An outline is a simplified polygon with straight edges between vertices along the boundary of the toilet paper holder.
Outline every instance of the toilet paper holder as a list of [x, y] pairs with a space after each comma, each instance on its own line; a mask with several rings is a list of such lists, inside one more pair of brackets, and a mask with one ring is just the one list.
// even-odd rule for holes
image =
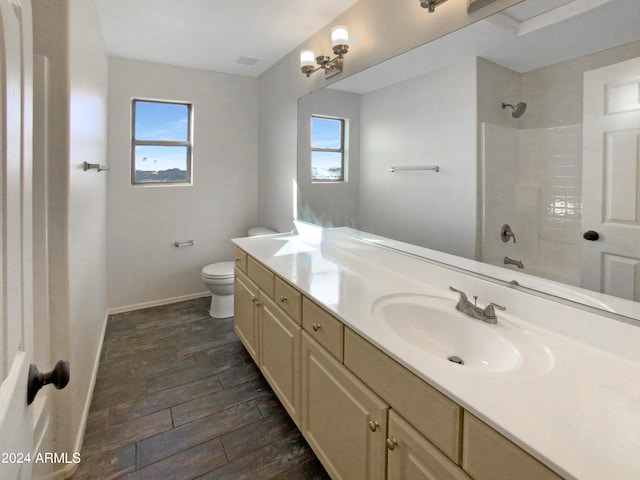
[[194, 240], [190, 240], [186, 241], [182, 241], [184, 242], [176, 241], [175, 240], [174, 245], [176, 248], [190, 246], [194, 246]]

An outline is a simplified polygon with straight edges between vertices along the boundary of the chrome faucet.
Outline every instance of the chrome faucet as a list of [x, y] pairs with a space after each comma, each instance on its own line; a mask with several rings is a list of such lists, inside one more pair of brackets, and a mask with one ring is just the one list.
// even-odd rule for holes
[[492, 302], [486, 305], [487, 306], [483, 309], [477, 306], [469, 301], [466, 294], [462, 291], [451, 286], [448, 288], [452, 291], [457, 292], [460, 296], [459, 300], [455, 308], [459, 311], [471, 317], [482, 321], [486, 323], [493, 324], [497, 324], [497, 317], [495, 313], [495, 308], [505, 311], [506, 307], [498, 305]]

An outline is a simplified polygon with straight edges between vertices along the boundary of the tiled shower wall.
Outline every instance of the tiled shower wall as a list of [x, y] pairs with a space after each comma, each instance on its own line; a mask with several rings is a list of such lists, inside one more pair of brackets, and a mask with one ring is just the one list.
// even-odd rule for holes
[[[582, 125], [529, 129], [508, 128], [485, 123], [482, 127], [482, 155], [484, 175], [483, 230], [481, 248], [481, 255], [484, 262], [504, 266], [503, 260], [505, 256], [522, 261], [525, 267], [524, 272], [576, 286], [580, 285], [580, 235], [582, 208]], [[500, 228], [505, 223], [510, 225], [516, 236], [516, 242], [503, 243], [500, 238]]]

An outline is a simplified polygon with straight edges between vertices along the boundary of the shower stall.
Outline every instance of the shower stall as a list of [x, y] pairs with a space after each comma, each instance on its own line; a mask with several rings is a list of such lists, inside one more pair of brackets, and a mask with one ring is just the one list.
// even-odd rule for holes
[[[576, 286], [580, 286], [580, 236], [582, 209], [582, 124], [545, 128], [520, 129], [483, 123], [481, 127], [481, 163], [483, 183], [481, 258], [483, 262], [503, 266], [505, 257], [521, 261], [524, 266], [522, 272]], [[504, 242], [500, 240], [501, 228], [508, 223], [517, 238], [517, 242]], [[524, 113], [523, 107], [516, 106], [513, 110], [513, 116]], [[509, 264], [506, 268], [517, 268]]]

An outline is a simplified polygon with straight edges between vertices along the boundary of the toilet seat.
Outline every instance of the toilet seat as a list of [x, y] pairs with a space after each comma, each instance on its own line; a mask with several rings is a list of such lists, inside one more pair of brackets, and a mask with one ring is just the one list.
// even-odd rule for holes
[[216, 280], [232, 279], [234, 276], [234, 262], [230, 261], [225, 261], [207, 265], [202, 269], [202, 277], [209, 279]]

